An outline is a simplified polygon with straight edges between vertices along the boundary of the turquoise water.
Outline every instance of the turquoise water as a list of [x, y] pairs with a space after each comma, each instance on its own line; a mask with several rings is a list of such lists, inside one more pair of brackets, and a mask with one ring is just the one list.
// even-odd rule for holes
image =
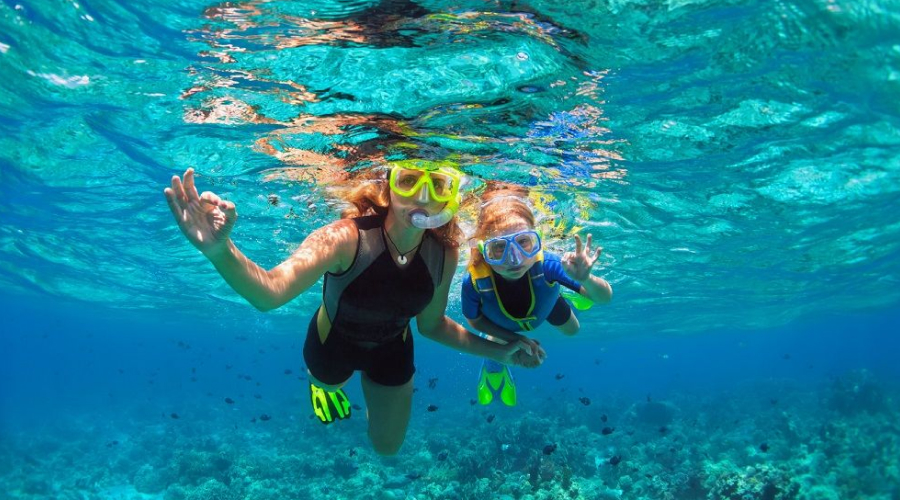
[[[899, 498], [898, 371], [892, 365], [900, 322], [900, 197], [900, 4], [892, 1], [588, 1], [579, 2], [142, 2], [3, 2], [0, 6], [0, 279], [4, 320], [0, 342], [0, 495], [12, 498], [308, 498], [326, 491], [336, 498]], [[233, 236], [240, 248], [263, 266], [277, 265], [313, 229], [336, 218], [340, 207], [331, 190], [386, 161], [405, 158], [451, 159], [469, 176], [473, 191], [492, 179], [526, 184], [541, 210], [550, 248], [563, 252], [573, 231], [592, 232], [604, 249], [595, 272], [613, 283], [614, 302], [582, 314], [583, 331], [573, 340], [538, 331], [551, 356], [543, 368], [517, 372], [523, 391], [517, 409], [470, 406], [478, 361], [423, 341], [417, 344], [418, 386], [410, 432], [399, 457], [379, 460], [367, 445], [363, 412], [328, 429], [309, 421], [300, 349], [306, 317], [319, 301], [319, 287], [275, 312], [260, 314], [238, 298], [176, 230], [161, 193], [171, 175], [195, 167], [199, 186], [236, 202], [240, 217]], [[460, 320], [456, 285], [448, 313]], [[363, 401], [355, 381], [350, 398]]]

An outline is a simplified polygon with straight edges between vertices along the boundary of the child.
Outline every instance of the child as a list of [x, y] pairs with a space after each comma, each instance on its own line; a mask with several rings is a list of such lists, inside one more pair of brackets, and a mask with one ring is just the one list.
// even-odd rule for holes
[[[524, 188], [489, 186], [483, 197], [467, 275], [462, 284], [462, 312], [473, 328], [504, 343], [529, 340], [517, 332], [534, 330], [546, 320], [567, 336], [577, 334], [580, 325], [568, 302], [560, 294], [560, 284], [576, 293], [581, 302], [585, 298], [596, 303], [608, 303], [612, 297], [612, 290], [608, 282], [589, 273], [601, 252], [600, 246], [591, 256], [592, 236], [588, 235], [585, 247], [579, 236], [575, 236], [576, 250], [561, 256], [543, 250], [540, 232], [535, 230], [535, 217], [526, 200], [527, 192]], [[516, 392], [512, 377], [505, 365], [486, 359], [483, 364], [478, 387], [478, 399], [481, 404], [488, 405], [497, 395], [508, 406], [516, 405]]]

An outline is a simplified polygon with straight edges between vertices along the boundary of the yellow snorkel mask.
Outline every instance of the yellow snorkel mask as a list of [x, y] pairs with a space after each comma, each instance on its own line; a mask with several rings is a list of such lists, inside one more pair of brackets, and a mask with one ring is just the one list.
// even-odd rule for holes
[[397, 195], [410, 198], [418, 194], [425, 202], [429, 201], [428, 196], [435, 201], [446, 203], [444, 209], [437, 214], [430, 216], [420, 213], [412, 214], [412, 224], [421, 229], [430, 229], [442, 226], [449, 222], [458, 210], [461, 199], [460, 188], [462, 181], [462, 175], [455, 167], [454, 163], [447, 161], [403, 160], [390, 163], [391, 167], [389, 181], [390, 189]]

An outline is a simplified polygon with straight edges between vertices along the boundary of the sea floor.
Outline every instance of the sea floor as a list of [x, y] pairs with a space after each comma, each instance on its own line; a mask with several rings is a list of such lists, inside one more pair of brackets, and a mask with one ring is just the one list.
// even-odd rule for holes
[[670, 394], [665, 399], [616, 397], [588, 399], [570, 391], [512, 408], [445, 402], [437, 411], [416, 412], [405, 443], [397, 457], [377, 457], [365, 439], [365, 412], [359, 410], [348, 420], [325, 426], [309, 418], [305, 399], [300, 398], [264, 421], [240, 403], [217, 411], [202, 397], [180, 414], [149, 412], [145, 403], [126, 411], [55, 415], [40, 427], [0, 433], [0, 497], [9, 499], [226, 500], [270, 500], [292, 498], [369, 499], [709, 499], [752, 500], [811, 499], [866, 499], [895, 500], [900, 498], [900, 394], [866, 370], [854, 370], [814, 388], [770, 380], [712, 394]]

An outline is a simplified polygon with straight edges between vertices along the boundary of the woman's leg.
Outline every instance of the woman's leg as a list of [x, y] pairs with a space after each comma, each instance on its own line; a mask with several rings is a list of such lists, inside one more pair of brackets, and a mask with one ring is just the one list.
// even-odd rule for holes
[[366, 402], [368, 415], [368, 434], [374, 449], [378, 454], [387, 456], [396, 454], [403, 443], [410, 418], [413, 389], [413, 379], [400, 386], [388, 386], [375, 383], [364, 372], [361, 378], [363, 391]]
[[327, 384], [318, 380], [314, 377], [309, 369], [307, 371], [309, 381], [325, 391], [332, 392], [336, 391], [342, 388], [350, 380], [349, 378], [346, 380], [337, 384]]

